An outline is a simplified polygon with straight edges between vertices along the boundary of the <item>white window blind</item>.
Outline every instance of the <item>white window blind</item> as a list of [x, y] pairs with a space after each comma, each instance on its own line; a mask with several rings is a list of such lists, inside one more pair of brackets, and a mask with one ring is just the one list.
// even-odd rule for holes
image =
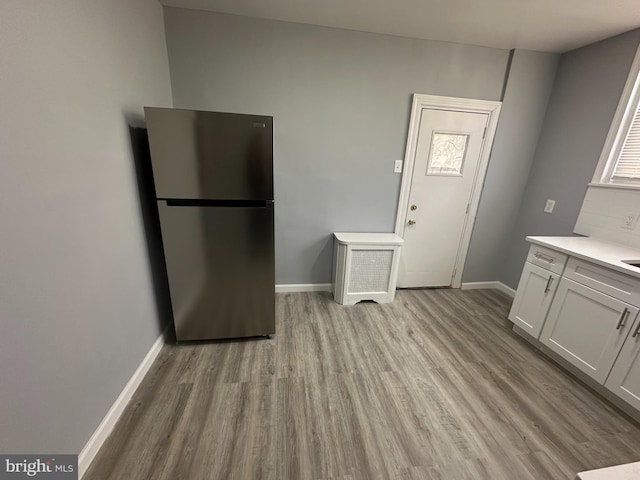
[[637, 108], [630, 128], [611, 176], [611, 181], [640, 182], [640, 103]]

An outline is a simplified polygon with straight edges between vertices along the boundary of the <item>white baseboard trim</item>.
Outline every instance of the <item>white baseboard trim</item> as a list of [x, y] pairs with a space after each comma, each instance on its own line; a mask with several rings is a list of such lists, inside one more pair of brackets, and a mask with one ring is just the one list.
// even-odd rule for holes
[[515, 290], [509, 287], [503, 283], [499, 281], [487, 281], [483, 282], [466, 282], [462, 283], [461, 288], [462, 290], [481, 289], [496, 289], [512, 297], [516, 296], [515, 295]]
[[506, 294], [513, 298], [516, 294], [516, 292], [517, 291], [503, 283], [498, 281], [497, 284], [496, 288]]
[[328, 292], [332, 291], [332, 283], [323, 283], [321, 284], [277, 284], [275, 287], [275, 292], [278, 293], [305, 292]]
[[92, 461], [118, 421], [129, 401], [142, 381], [157, 357], [165, 343], [165, 335], [168, 329], [165, 329], [152, 346], [126, 385], [78, 456], [78, 478], [81, 479], [88, 469]]

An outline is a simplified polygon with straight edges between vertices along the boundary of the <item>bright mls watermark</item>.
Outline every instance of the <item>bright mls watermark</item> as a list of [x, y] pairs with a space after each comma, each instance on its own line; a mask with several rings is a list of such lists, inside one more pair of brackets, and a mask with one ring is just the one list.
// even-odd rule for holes
[[0, 455], [0, 480], [38, 479], [47, 480], [78, 480], [78, 455]]

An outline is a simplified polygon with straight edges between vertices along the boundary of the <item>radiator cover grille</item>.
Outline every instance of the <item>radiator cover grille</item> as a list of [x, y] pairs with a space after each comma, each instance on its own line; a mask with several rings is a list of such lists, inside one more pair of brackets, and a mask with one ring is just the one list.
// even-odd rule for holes
[[353, 249], [351, 253], [350, 270], [348, 288], [348, 293], [381, 292], [387, 292], [389, 285], [389, 281], [394, 251], [390, 250], [357, 250]]

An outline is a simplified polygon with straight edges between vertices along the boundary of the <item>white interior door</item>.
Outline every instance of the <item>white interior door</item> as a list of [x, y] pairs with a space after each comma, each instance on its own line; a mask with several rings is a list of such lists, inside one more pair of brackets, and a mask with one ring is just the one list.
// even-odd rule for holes
[[483, 140], [490, 114], [434, 109], [422, 109], [415, 147], [415, 153], [403, 235], [405, 241], [401, 257], [398, 285], [402, 287], [428, 287], [452, 285], [455, 269], [465, 237], [465, 229], [470, 227], [469, 216], [483, 148]]

